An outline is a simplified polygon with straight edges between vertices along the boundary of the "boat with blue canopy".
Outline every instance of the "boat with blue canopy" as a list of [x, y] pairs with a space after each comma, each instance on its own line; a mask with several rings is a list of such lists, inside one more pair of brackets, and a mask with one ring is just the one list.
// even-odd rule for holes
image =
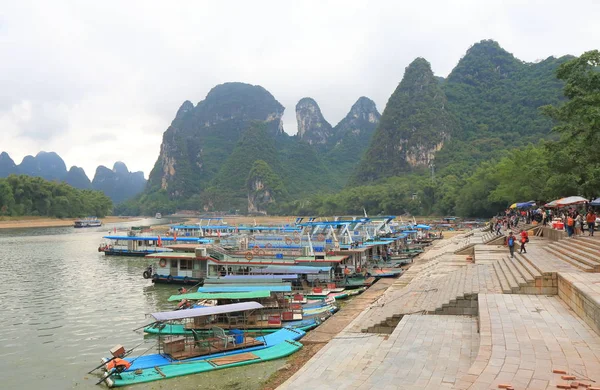
[[197, 245], [210, 242], [210, 240], [191, 237], [163, 237], [156, 235], [136, 235], [133, 231], [126, 235], [109, 235], [103, 236], [104, 242], [100, 244], [98, 251], [102, 252], [106, 255], [143, 257], [149, 254], [171, 252], [173, 250], [165, 247], [164, 244], [177, 242], [182, 243], [195, 244]]
[[209, 332], [198, 332], [192, 331], [190, 335], [163, 335], [158, 332], [157, 353], [128, 357], [123, 347], [119, 345], [111, 349], [112, 358], [102, 358], [105, 371], [99, 383], [106, 382], [109, 387], [118, 387], [198, 373], [274, 359], [290, 355], [302, 347], [297, 341], [306, 333], [298, 329], [283, 328], [274, 333], [256, 337], [252, 337], [242, 331], [244, 323], [240, 323], [240, 329], [227, 331], [218, 326], [224, 317], [234, 317], [248, 319], [252, 312], [263, 307], [259, 302], [245, 302], [226, 305], [177, 311], [151, 313], [156, 322], [170, 324], [174, 321], [197, 321], [212, 325]]

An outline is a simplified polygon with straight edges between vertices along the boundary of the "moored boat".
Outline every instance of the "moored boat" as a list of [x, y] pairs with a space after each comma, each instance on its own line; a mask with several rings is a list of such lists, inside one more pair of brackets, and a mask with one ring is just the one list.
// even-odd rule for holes
[[85, 217], [87, 218], [75, 220], [74, 223], [74, 228], [81, 228], [98, 227], [102, 226], [102, 222], [96, 217]]
[[200, 333], [193, 331], [191, 335], [165, 336], [158, 334], [158, 353], [127, 358], [123, 347], [117, 346], [111, 350], [113, 358], [102, 359], [105, 372], [99, 383], [106, 382], [109, 387], [117, 387], [203, 372], [274, 359], [286, 356], [300, 349], [302, 345], [296, 342], [305, 334], [301, 330], [283, 328], [271, 334], [257, 337], [252, 337], [242, 331], [245, 323], [239, 323], [240, 329], [227, 332], [218, 326], [224, 317], [229, 318], [233, 316], [239, 319], [245, 319], [248, 313], [264, 307], [256, 302], [246, 302], [227, 305], [151, 314], [157, 322], [170, 324], [174, 321], [185, 321], [204, 322], [212, 325], [209, 332]]

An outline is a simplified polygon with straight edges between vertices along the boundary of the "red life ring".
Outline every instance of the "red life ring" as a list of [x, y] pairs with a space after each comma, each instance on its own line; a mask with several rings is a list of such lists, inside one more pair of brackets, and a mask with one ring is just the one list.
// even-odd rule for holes
[[323, 235], [322, 233], [317, 236], [318, 241], [324, 241], [325, 239], [324, 233]]
[[250, 261], [251, 260], [252, 260], [254, 256], [252, 252], [248, 251], [250, 252], [248, 252], [245, 254], [245, 258]]
[[295, 244], [300, 244], [301, 240], [299, 237], [295, 237], [293, 241], [294, 241]]
[[270, 243], [268, 243], [264, 246], [267, 248], [272, 248], [272, 244]]
[[285, 238], [285, 242], [288, 246], [289, 245], [292, 243], [292, 238], [288, 236], [286, 236]]
[[165, 267], [167, 263], [166, 258], [165, 260], [164, 258], [159, 261], [159, 266], [164, 268]]

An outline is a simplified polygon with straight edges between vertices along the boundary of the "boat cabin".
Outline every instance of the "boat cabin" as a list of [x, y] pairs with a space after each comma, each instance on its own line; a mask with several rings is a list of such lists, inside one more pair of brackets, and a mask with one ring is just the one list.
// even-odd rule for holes
[[[218, 306], [251, 301], [260, 303], [263, 307], [254, 311], [247, 317], [246, 329], [277, 329], [282, 327], [283, 321], [302, 320], [302, 311], [301, 307], [293, 307], [283, 292], [279, 292], [270, 290], [259, 290], [253, 289], [252, 291], [230, 292], [195, 292], [191, 293], [174, 295], [169, 298], [169, 301], [175, 301], [186, 302], [195, 301], [198, 305], [207, 306]], [[186, 329], [205, 330], [215, 325], [215, 323], [208, 323], [198, 320], [186, 324]], [[239, 326], [238, 322], [235, 318], [227, 317], [217, 325], [225, 329], [233, 329]], [[256, 288], [263, 288], [260, 284]]]
[[[186, 326], [191, 325], [191, 336], [178, 336], [172, 335], [164, 336], [159, 333], [158, 350], [159, 354], [168, 355], [173, 359], [186, 359], [266, 345], [263, 340], [251, 337], [243, 330], [255, 311], [263, 308], [262, 304], [255, 302], [244, 302], [225, 305], [204, 307], [186, 310], [152, 313], [151, 316], [158, 322], [167, 324], [182, 321]], [[236, 323], [239, 328], [226, 330], [220, 325]], [[195, 331], [198, 324], [203, 331]]]
[[179, 238], [175, 237], [166, 237], [138, 235], [131, 233], [127, 235], [112, 235], [102, 236], [105, 240], [99, 247], [98, 251], [102, 252], [106, 255], [129, 256], [135, 256], [142, 257], [150, 254], [172, 252], [172, 250], [163, 245], [175, 242], [199, 244], [203, 242], [201, 239], [183, 237]]

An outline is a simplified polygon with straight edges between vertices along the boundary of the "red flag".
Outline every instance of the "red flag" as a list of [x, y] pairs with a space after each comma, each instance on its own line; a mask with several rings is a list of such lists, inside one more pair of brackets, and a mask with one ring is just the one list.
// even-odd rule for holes
[[162, 247], [162, 241], [160, 235], [158, 235], [157, 245], [158, 247]]
[[117, 230], [115, 226], [114, 228], [114, 232], [115, 234]]
[[177, 231], [174, 231], [173, 236], [174, 241], [178, 240], [177, 239]]
[[217, 232], [218, 238], [222, 237], [221, 236], [221, 232], [219, 229]]

